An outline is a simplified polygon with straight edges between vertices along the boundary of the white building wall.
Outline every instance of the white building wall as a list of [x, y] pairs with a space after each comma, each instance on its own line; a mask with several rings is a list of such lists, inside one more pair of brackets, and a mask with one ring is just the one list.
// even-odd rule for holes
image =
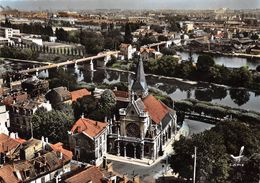
[[9, 132], [7, 128], [11, 126], [10, 125], [9, 113], [10, 112], [6, 111], [6, 107], [3, 105], [1, 106], [0, 107], [0, 133], [5, 133], [3, 134], [9, 135]]

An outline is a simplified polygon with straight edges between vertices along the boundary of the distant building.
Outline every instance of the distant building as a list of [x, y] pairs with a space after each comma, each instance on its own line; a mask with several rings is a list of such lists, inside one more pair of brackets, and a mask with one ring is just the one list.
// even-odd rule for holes
[[19, 35], [20, 34], [20, 30], [19, 29], [15, 29], [4, 27], [0, 27], [0, 37], [9, 38], [13, 37], [15, 35]]
[[120, 51], [127, 60], [131, 60], [133, 57], [133, 55], [136, 50], [136, 48], [133, 48], [131, 44], [126, 44], [122, 43], [120, 46]]
[[35, 76], [34, 76], [30, 78], [24, 81], [23, 81], [21, 85], [23, 90], [27, 92], [31, 97], [36, 97], [42, 94], [45, 94], [49, 89], [49, 82], [46, 80], [41, 80], [39, 79]]
[[107, 151], [107, 142], [108, 128], [108, 124], [105, 122], [100, 122], [88, 119], [81, 117], [73, 126], [70, 132], [69, 133], [69, 140], [70, 148], [74, 153], [74, 159], [79, 160], [81, 160], [87, 162], [93, 162], [97, 165], [100, 165]]
[[0, 103], [0, 134], [2, 133], [8, 135], [9, 135], [9, 133], [8, 129], [10, 126], [10, 122], [9, 113], [6, 109], [6, 106]]

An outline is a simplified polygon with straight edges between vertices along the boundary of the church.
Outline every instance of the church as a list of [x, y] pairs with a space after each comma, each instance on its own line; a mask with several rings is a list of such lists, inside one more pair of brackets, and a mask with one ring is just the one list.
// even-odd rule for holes
[[149, 94], [144, 71], [142, 58], [140, 59], [138, 65], [134, 81], [131, 85], [129, 91], [129, 102], [126, 108], [119, 109], [119, 119], [114, 121], [110, 121], [108, 126], [107, 147], [107, 153], [119, 156], [141, 159], [149, 159], [154, 160], [158, 158], [163, 152], [168, 143], [176, 136], [177, 120], [176, 112], [168, 107], [163, 103], [152, 95]]

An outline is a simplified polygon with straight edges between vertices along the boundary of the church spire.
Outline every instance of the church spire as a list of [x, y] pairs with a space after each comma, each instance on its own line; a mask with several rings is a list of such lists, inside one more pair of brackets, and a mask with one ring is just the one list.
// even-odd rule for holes
[[140, 58], [137, 69], [136, 74], [135, 72], [136, 76], [134, 82], [131, 89], [133, 93], [137, 94], [136, 95], [140, 97], [144, 97], [148, 95], [148, 87], [146, 82], [144, 70], [143, 63], [142, 59]]

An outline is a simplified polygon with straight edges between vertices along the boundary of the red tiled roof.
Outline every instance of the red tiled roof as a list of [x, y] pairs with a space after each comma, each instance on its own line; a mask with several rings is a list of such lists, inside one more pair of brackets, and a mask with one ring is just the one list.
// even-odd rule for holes
[[129, 44], [121, 43], [120, 47], [125, 48], [127, 48], [131, 45]]
[[154, 96], [150, 95], [143, 99], [143, 102], [146, 107], [146, 111], [148, 112], [152, 119], [156, 124], [159, 124], [161, 121], [169, 111], [170, 111], [168, 107], [160, 101], [155, 98]]
[[143, 53], [145, 51], [149, 53], [155, 51], [155, 49], [151, 48], [140, 48], [140, 53]]
[[71, 93], [72, 101], [76, 101], [77, 99], [83, 97], [84, 96], [91, 95], [91, 91], [90, 93], [87, 89], [79, 89], [81, 90], [72, 91]]
[[17, 139], [10, 138], [8, 135], [2, 133], [1, 135], [0, 133], [0, 152], [5, 153], [3, 152], [7, 152], [15, 148], [22, 143], [15, 140]]
[[73, 156], [73, 153], [70, 151], [63, 148], [63, 144], [61, 143], [58, 143], [54, 144], [50, 144], [51, 148], [56, 152], [60, 152], [65, 155], [67, 160], [71, 160]]
[[6, 165], [1, 168], [0, 169], [0, 179], [1, 183], [2, 181], [6, 183], [16, 183], [20, 182], [16, 176], [15, 176], [13, 172], [14, 172], [14, 169], [12, 165]]
[[15, 141], [21, 144], [25, 142], [26, 142], [26, 140], [21, 138], [18, 138], [14, 139]]
[[118, 91], [113, 91], [113, 93], [114, 93], [116, 97], [128, 98], [129, 97], [129, 93], [126, 91], [120, 91], [116, 90]]
[[79, 133], [84, 132], [92, 138], [97, 136], [108, 124], [105, 122], [100, 122], [89, 119], [84, 118], [80, 118], [73, 126], [71, 130], [72, 133]]
[[91, 166], [84, 170], [79, 173], [78, 173], [71, 177], [64, 180], [64, 182], [69, 183], [87, 183], [91, 181], [93, 182], [91, 183], [102, 183], [103, 175], [101, 171], [96, 167], [95, 166]]

